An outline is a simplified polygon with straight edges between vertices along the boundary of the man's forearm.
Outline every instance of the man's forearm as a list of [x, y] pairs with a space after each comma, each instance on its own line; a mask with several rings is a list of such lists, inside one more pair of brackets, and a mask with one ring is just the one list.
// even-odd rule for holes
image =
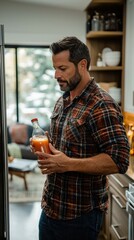
[[99, 154], [93, 157], [87, 158], [77, 159], [73, 158], [69, 159], [71, 160], [69, 165], [68, 166], [68, 170], [70, 171], [74, 171], [87, 173], [95, 175], [97, 174], [101, 174], [105, 175], [112, 174], [120, 172], [119, 171], [117, 166], [108, 154], [102, 154], [104, 153], [100, 154]]

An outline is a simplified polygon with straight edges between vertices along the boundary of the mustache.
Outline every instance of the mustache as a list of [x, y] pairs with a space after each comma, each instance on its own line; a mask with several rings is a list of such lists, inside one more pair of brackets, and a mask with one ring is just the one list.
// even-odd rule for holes
[[57, 82], [59, 83], [63, 83], [67, 82], [68, 84], [68, 80], [62, 80], [61, 78], [57, 78]]

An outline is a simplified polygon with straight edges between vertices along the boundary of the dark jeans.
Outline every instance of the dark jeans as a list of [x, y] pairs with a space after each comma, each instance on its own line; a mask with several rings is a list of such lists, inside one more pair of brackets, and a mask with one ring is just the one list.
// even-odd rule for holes
[[75, 219], [69, 220], [55, 220], [50, 218], [46, 216], [44, 211], [43, 210], [40, 217], [39, 226], [39, 240], [97, 240], [98, 235], [102, 224], [103, 220], [104, 213], [99, 210], [95, 209], [90, 212], [90, 213], [82, 215], [82, 216]]

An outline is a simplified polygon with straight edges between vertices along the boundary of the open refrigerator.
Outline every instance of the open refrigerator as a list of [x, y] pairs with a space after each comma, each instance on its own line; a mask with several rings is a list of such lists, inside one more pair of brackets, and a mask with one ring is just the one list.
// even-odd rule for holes
[[4, 26], [0, 24], [0, 240], [8, 240], [10, 239], [9, 232], [9, 205], [8, 186], [8, 173], [7, 146], [7, 135], [6, 116], [6, 109], [5, 80], [5, 76], [4, 57]]

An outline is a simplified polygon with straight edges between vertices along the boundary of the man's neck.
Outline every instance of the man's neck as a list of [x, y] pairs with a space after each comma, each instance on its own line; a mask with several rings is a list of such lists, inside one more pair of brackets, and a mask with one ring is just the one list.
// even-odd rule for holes
[[81, 81], [76, 88], [72, 91], [70, 91], [70, 101], [73, 101], [74, 98], [78, 96], [79, 96], [86, 86], [92, 79], [89, 75], [88, 78], [84, 79], [84, 81]]

